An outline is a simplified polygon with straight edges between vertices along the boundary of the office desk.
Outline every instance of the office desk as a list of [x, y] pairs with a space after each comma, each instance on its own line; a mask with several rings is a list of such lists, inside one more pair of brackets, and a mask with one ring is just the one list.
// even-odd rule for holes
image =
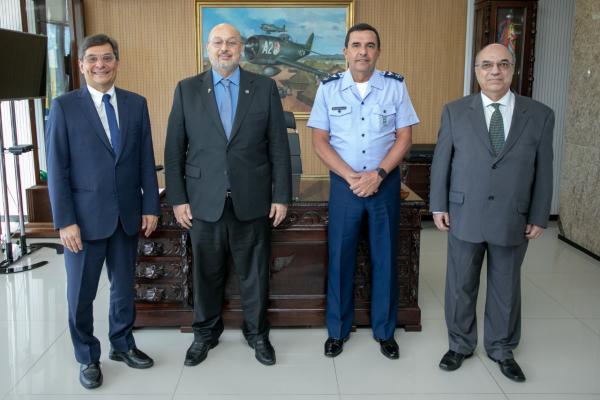
[[[324, 326], [327, 284], [327, 204], [329, 185], [327, 178], [304, 177], [295, 183], [293, 203], [288, 210], [288, 215], [279, 227], [272, 229], [272, 252], [270, 272], [269, 319], [272, 326]], [[140, 237], [136, 270], [136, 305], [137, 313], [136, 326], [176, 326], [188, 330], [192, 323], [193, 291], [191, 275], [192, 255], [189, 249], [189, 239], [187, 233], [176, 224], [171, 208], [164, 203], [158, 229], [148, 238]], [[400, 297], [398, 312], [398, 325], [412, 331], [421, 330], [421, 313], [418, 304], [418, 285], [421, 215], [426, 209], [422, 199], [405, 186], [408, 193], [401, 206], [397, 263], [397, 275]], [[355, 278], [355, 326], [369, 326], [371, 268], [365, 230], [359, 245]], [[230, 264], [223, 314], [226, 326], [241, 326], [242, 316], [237, 280]]]

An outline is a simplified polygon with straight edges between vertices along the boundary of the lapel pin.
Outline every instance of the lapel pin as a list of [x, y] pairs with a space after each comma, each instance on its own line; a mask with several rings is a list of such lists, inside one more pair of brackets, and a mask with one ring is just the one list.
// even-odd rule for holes
[[211, 93], [211, 88], [208, 88], [208, 93]]
[[246, 93], [244, 94], [249, 94], [250, 93], [248, 89], [247, 88], [244, 92]]

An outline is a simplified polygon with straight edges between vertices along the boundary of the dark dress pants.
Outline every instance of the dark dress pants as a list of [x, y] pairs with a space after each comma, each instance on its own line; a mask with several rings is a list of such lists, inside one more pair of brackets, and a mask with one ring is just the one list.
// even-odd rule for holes
[[83, 250], [77, 253], [72, 253], [66, 247], [64, 253], [67, 276], [67, 294], [69, 314], [69, 328], [77, 361], [82, 364], [89, 364], [99, 361], [101, 352], [99, 340], [93, 335], [93, 302], [96, 296], [101, 271], [105, 261], [110, 285], [109, 334], [110, 343], [115, 350], [125, 352], [136, 345], [131, 331], [135, 320], [134, 287], [134, 277], [138, 239], [137, 235], [127, 235], [123, 230], [119, 222], [115, 231], [109, 238], [90, 241], [83, 241]]
[[221, 218], [215, 222], [210, 222], [194, 219], [190, 231], [193, 255], [194, 313], [194, 321], [192, 325], [195, 341], [212, 342], [218, 339], [224, 328], [221, 316], [228, 268], [228, 254], [232, 258], [235, 272], [239, 281], [240, 294], [244, 315], [244, 334], [249, 343], [253, 343], [260, 338], [267, 338], [269, 329], [267, 318], [270, 248], [270, 221], [266, 216], [248, 221], [241, 221], [236, 218], [231, 199], [227, 197]]
[[393, 337], [397, 319], [398, 295], [396, 264], [396, 251], [398, 236], [400, 197], [400, 176], [397, 168], [386, 177], [375, 195], [364, 198], [358, 197], [350, 190], [347, 181], [332, 172], [330, 175], [330, 195], [328, 216], [328, 242], [329, 250], [327, 305], [326, 318], [329, 336], [338, 339], [346, 338], [350, 333], [354, 318], [354, 277], [359, 237], [363, 219], [367, 217], [371, 266], [371, 324], [374, 338], [386, 340]]
[[479, 288], [481, 270], [484, 257], [487, 252], [487, 289], [485, 303], [484, 332], [484, 346], [487, 353], [495, 359], [502, 360], [514, 357], [512, 351], [517, 347], [521, 334], [521, 267], [529, 241], [517, 246], [500, 246], [487, 243], [474, 243], [463, 241], [448, 233], [448, 254], [445, 297], [445, 314], [448, 331], [450, 350], [469, 355], [475, 350], [477, 343], [477, 326], [476, 307]]

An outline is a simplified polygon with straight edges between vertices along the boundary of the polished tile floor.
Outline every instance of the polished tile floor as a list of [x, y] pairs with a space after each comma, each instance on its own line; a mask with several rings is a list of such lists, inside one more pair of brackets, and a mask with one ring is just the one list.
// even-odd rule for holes
[[[184, 353], [192, 339], [191, 334], [184, 334], [175, 329], [142, 329], [135, 332], [138, 346], [155, 358], [155, 366], [148, 370], [133, 370], [106, 357], [107, 341], [108, 285], [104, 274], [95, 304], [96, 330], [105, 351], [102, 359], [104, 383], [98, 390], [86, 391], [78, 383], [78, 366], [73, 357], [67, 326], [65, 273], [61, 257], [46, 249], [35, 253], [32, 258], [49, 260], [50, 264], [34, 271], [0, 276], [0, 399], [124, 399], [275, 400], [393, 400], [477, 400], [600, 400], [600, 263], [557, 240], [557, 228], [551, 227], [541, 239], [531, 243], [523, 268], [523, 339], [515, 354], [529, 379], [520, 385], [507, 380], [479, 347], [474, 358], [465, 361], [461, 370], [450, 373], [441, 371], [437, 365], [447, 346], [443, 309], [446, 237], [427, 223], [422, 233], [419, 301], [422, 312], [422, 332], [397, 331], [396, 337], [400, 345], [401, 359], [396, 361], [384, 359], [368, 330], [361, 329], [354, 333], [340, 356], [332, 360], [322, 356], [323, 343], [327, 336], [325, 328], [303, 329], [272, 329], [271, 338], [277, 352], [277, 366], [267, 368], [255, 361], [252, 350], [246, 345], [239, 330], [226, 330], [218, 347], [212, 350], [204, 363], [192, 368], [183, 366]], [[478, 314], [481, 323], [483, 304], [478, 304]], [[482, 280], [480, 299], [485, 290], [485, 280]]]

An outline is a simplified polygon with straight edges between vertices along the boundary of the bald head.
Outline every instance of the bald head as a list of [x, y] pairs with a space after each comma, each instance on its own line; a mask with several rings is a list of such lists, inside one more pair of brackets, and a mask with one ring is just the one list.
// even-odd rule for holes
[[227, 23], [220, 23], [212, 28], [209, 34], [208, 39], [210, 43], [213, 37], [222, 37], [220, 38], [229, 37], [236, 38], [241, 41], [241, 36], [239, 31], [232, 25]]
[[475, 63], [478, 64], [481, 62], [481, 56], [487, 54], [487, 52], [497, 52], [504, 53], [505, 58], [509, 59], [514, 65], [516, 60], [514, 55], [508, 48], [501, 44], [497, 43], [492, 43], [484, 47], [478, 52], [476, 56]]
[[212, 68], [223, 77], [227, 77], [233, 73], [239, 65], [241, 55], [242, 45], [240, 32], [232, 25], [225, 23], [221, 23], [212, 28], [209, 34], [207, 45], [206, 45], [209, 58]]

